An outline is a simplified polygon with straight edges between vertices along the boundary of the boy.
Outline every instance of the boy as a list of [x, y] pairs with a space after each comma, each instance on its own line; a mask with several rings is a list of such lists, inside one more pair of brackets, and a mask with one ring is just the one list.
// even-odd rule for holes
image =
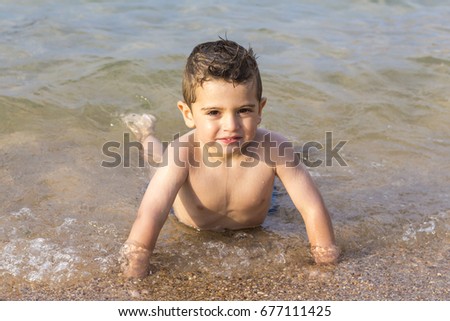
[[161, 230], [171, 209], [180, 222], [201, 230], [243, 229], [258, 226], [263, 223], [269, 209], [275, 176], [278, 176], [303, 218], [316, 263], [335, 263], [339, 254], [335, 241], [331, 220], [319, 192], [291, 146], [283, 136], [258, 127], [266, 100], [262, 95], [262, 84], [257, 64], [252, 49], [247, 50], [234, 42], [222, 39], [218, 41], [205, 43], [196, 46], [187, 61], [183, 82], [183, 100], [177, 104], [187, 126], [194, 129], [171, 143], [164, 152], [160, 143], [153, 135], [154, 117], [149, 115], [138, 117], [132, 115], [124, 120], [137, 135], [144, 147], [144, 154], [149, 162], [160, 164], [150, 182], [127, 240], [121, 251], [122, 270], [126, 277], [145, 277], [149, 272], [149, 259]]

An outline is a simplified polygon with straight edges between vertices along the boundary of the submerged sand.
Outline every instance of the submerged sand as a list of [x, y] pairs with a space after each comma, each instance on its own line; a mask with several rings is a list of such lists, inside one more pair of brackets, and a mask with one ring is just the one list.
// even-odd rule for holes
[[[116, 269], [109, 274], [91, 279], [60, 286], [53, 284], [23, 283], [2, 300], [92, 300], [96, 301], [117, 300], [143, 300], [155, 301], [178, 300], [232, 300], [236, 301], [253, 300], [297, 300], [301, 301], [318, 300], [430, 300], [437, 301], [450, 299], [449, 288], [449, 271], [443, 267], [448, 259], [445, 248], [436, 249], [435, 255], [405, 249], [401, 251], [387, 250], [377, 253], [344, 253], [339, 265], [318, 267], [312, 264], [306, 265], [287, 264], [283, 268], [275, 270], [269, 265], [261, 268], [260, 273], [251, 275], [243, 269], [242, 275], [223, 276], [193, 271], [185, 272], [174, 269], [153, 267], [153, 274], [142, 280], [131, 280], [122, 278]], [[4, 285], [15, 288], [14, 284]], [[410, 263], [405, 265], [408, 256]]]

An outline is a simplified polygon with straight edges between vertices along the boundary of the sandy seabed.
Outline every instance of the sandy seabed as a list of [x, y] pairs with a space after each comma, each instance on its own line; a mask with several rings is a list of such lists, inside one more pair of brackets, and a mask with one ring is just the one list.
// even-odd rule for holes
[[[130, 300], [151, 301], [209, 301], [213, 300], [234, 301], [256, 300], [273, 301], [283, 300], [292, 301], [319, 301], [323, 300], [338, 301], [392, 300], [399, 301], [408, 300], [444, 301], [450, 299], [449, 288], [449, 273], [439, 268], [445, 259], [444, 253], [437, 253], [437, 256], [429, 257], [406, 250], [389, 252], [385, 250], [381, 253], [369, 253], [358, 256], [344, 253], [338, 265], [318, 267], [314, 265], [300, 266], [293, 264], [274, 270], [270, 265], [263, 267], [257, 275], [246, 273], [243, 268], [242, 275], [222, 276], [197, 271], [183, 272], [153, 266], [153, 274], [142, 280], [132, 280], [121, 277], [118, 270], [102, 277], [62, 285], [34, 283], [3, 284], [3, 288], [8, 286], [10, 295], [1, 297], [2, 300], [72, 300], [107, 301], [111, 300], [126, 301]], [[410, 264], [405, 264], [405, 257], [410, 257]]]

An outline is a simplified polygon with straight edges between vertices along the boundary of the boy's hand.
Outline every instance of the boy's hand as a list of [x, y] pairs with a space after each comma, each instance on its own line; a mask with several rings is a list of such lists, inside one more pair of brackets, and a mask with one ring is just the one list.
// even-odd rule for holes
[[119, 262], [123, 273], [125, 277], [132, 278], [143, 278], [148, 276], [150, 270], [149, 265], [150, 251], [143, 247], [130, 243], [125, 243], [122, 247], [120, 251]]
[[328, 247], [312, 246], [311, 248], [311, 252], [316, 263], [317, 264], [328, 264], [337, 263], [338, 258], [340, 254], [340, 250], [338, 246], [333, 245]]

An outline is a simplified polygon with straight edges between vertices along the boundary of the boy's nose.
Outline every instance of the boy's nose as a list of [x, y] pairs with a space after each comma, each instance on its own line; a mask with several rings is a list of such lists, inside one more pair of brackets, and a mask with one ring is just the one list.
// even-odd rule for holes
[[240, 124], [239, 123], [239, 118], [235, 115], [229, 115], [225, 117], [224, 117], [222, 126], [223, 130], [225, 130], [231, 132], [235, 131], [235, 130], [239, 129]]

